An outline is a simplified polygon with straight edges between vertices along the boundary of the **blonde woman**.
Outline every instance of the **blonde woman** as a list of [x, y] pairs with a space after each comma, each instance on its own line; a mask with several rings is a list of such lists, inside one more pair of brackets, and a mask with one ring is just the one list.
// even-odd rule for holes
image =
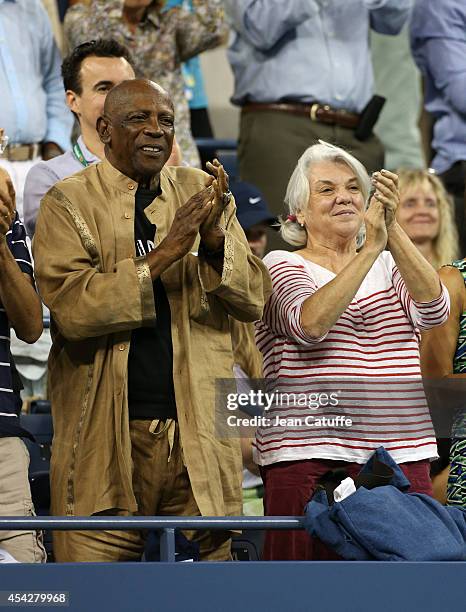
[[458, 235], [453, 216], [452, 204], [446, 191], [439, 178], [434, 174], [425, 170], [398, 170], [400, 201], [396, 215], [397, 221], [418, 249], [431, 264], [436, 269], [457, 259], [459, 254]]
[[[425, 170], [406, 170], [398, 170], [399, 181], [400, 201], [397, 212], [397, 221], [418, 249], [436, 270], [458, 259], [459, 252], [458, 235], [454, 219], [452, 203], [440, 179], [434, 174]], [[448, 459], [449, 440], [444, 439], [438, 440], [440, 459], [431, 463], [431, 475], [435, 499], [446, 504], [447, 496], [447, 483], [450, 467]], [[442, 326], [439, 331], [423, 333], [423, 349], [422, 370], [424, 375], [433, 375], [432, 367], [436, 360], [431, 360], [427, 357], [433, 345], [430, 338], [445, 334]], [[439, 273], [442, 280], [451, 292], [449, 281], [452, 268], [443, 268]], [[445, 338], [443, 338], [441, 352], [445, 346]]]

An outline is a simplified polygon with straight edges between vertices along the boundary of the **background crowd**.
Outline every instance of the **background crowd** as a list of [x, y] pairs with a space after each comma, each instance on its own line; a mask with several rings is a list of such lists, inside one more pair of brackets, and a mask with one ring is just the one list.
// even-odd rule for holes
[[[66, 271], [59, 258], [74, 256], [66, 237], [66, 222], [50, 214], [52, 198], [63, 204], [53, 185], [106, 159], [113, 145], [99, 121], [105, 111], [116, 117], [116, 102], [109, 112], [106, 94], [126, 81], [146, 78], [166, 90], [174, 112], [174, 139], [165, 162], [175, 181], [188, 180], [180, 169], [202, 168], [214, 177], [216, 190], [223, 180], [217, 165], [208, 164], [216, 154], [215, 140], [198, 148], [195, 140], [225, 135], [209, 113], [208, 89], [223, 90], [231, 77], [234, 91], [222, 93], [239, 112], [236, 155], [228, 187], [236, 199], [236, 215], [256, 261], [236, 257], [237, 273], [246, 279], [271, 273], [272, 295], [267, 302], [268, 285], [219, 295], [220, 301], [248, 294], [258, 310], [263, 298], [264, 313], [256, 327], [240, 306], [225, 310], [238, 389], [250, 389], [254, 379], [271, 378], [277, 391], [286, 379], [299, 386], [305, 377], [311, 387], [321, 374], [361, 376], [421, 377], [460, 377], [464, 370], [466, 247], [465, 197], [466, 171], [466, 4], [460, 0], [151, 0], [0, 0], [0, 134], [3, 142], [0, 164], [15, 191], [15, 211], [5, 204], [5, 240], [22, 273], [31, 276], [30, 248], [44, 196], [41, 229], [34, 245], [44, 319], [58, 317], [61, 332], [78, 293], [68, 289], [57, 307], [55, 283]], [[372, 442], [330, 442], [331, 433], [314, 436], [281, 428], [257, 431], [257, 438], [242, 436], [244, 513], [261, 514], [263, 496], [266, 514], [299, 514], [320, 476], [338, 462], [351, 472], [367, 459], [368, 448], [385, 445], [418, 491], [431, 494], [430, 467], [438, 453], [423, 391], [422, 400], [406, 399], [409, 412], [393, 413], [393, 428], [359, 425]], [[162, 410], [130, 413], [141, 398], [129, 395], [130, 420], [157, 418], [155, 433], [168, 436], [168, 463], [175, 444], [187, 449], [176, 458], [177, 466], [194, 492], [186, 503], [193, 513], [235, 513], [235, 475], [240, 448], [199, 448], [174, 399], [177, 385], [167, 370], [168, 387], [155, 390], [173, 403]], [[19, 391], [26, 412], [37, 399], [49, 399], [47, 362], [53, 342], [47, 327], [38, 340], [37, 327], [24, 333], [11, 314], [11, 301], [4, 325], [12, 327], [10, 349], [6, 330], [0, 338], [8, 354], [0, 365], [9, 367], [0, 396], [11, 407], [0, 410], [0, 439], [9, 442], [24, 431], [8, 429], [19, 407]], [[442, 502], [463, 506], [466, 500], [466, 454], [464, 417], [458, 412], [442, 461], [443, 483], [437, 495]], [[266, 540], [265, 558], [330, 558], [307, 535], [281, 533]], [[75, 513], [69, 490], [75, 454], [63, 459], [56, 513]], [[170, 301], [168, 277], [154, 282], [155, 309], [170, 327]], [[10, 547], [12, 555], [40, 562], [44, 550], [33, 533], [27, 546]], [[179, 340], [161, 334], [154, 341], [172, 366], [179, 359]], [[226, 74], [204, 71], [200, 56], [213, 49], [225, 59]], [[98, 491], [76, 503], [80, 513], [93, 514], [120, 506], [102, 506]], [[146, 342], [132, 324], [129, 379], [137, 382], [135, 355]], [[147, 205], [160, 194], [150, 181], [136, 192], [136, 206]], [[64, 457], [69, 450], [64, 430], [74, 420], [64, 415], [55, 447]], [[78, 546], [59, 544], [62, 560], [86, 558]], [[205, 345], [223, 346], [220, 318]], [[203, 254], [218, 273], [217, 248]], [[19, 486], [31, 512], [29, 486], [23, 479]], [[230, 254], [227, 240], [221, 248], [224, 270]], [[120, 168], [124, 154], [112, 152], [113, 167]], [[70, 319], [77, 329], [84, 301]], [[134, 88], [134, 100], [156, 94]], [[96, 321], [111, 304], [99, 300]], [[192, 475], [194, 465], [204, 465], [203, 479]], [[4, 457], [13, 453], [0, 445], [0, 476]], [[2, 506], [2, 514], [18, 512], [13, 503]], [[224, 553], [225, 539], [208, 549]], [[29, 285], [13, 304], [29, 299]], [[134, 225], [138, 238], [152, 229]], [[17, 534], [4, 534], [3, 542], [16, 542]], [[49, 240], [63, 241], [55, 254]], [[12, 200], [8, 189], [0, 192], [4, 202]], [[8, 300], [0, 282], [0, 297], [4, 307]], [[112, 489], [120, 475], [101, 485]], [[381, 398], [368, 395], [368, 409]], [[111, 470], [111, 448], [103, 459]], [[79, 186], [65, 197], [78, 197]], [[367, 228], [364, 246], [360, 229]], [[163, 234], [164, 224], [152, 223]], [[83, 427], [79, 417], [71, 427]], [[84, 385], [80, 370], [77, 387]], [[162, 105], [160, 93], [153, 104]]]

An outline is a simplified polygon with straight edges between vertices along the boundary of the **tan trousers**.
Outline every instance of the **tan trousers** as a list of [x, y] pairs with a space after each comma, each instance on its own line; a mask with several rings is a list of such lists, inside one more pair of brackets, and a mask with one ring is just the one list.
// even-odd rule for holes
[[[29, 455], [27, 448], [21, 439], [16, 437], [0, 438], [0, 516], [34, 516], [34, 511], [28, 477]], [[4, 549], [19, 562], [38, 563], [45, 562], [46, 556], [42, 541], [41, 533], [34, 531], [0, 531], [0, 548]]]
[[[200, 512], [193, 495], [187, 470], [184, 464], [180, 442], [178, 424], [171, 420], [166, 421], [130, 420], [130, 431], [132, 446], [133, 474], [133, 487], [139, 510], [136, 514], [146, 516], [199, 516]], [[139, 561], [143, 553], [147, 532], [134, 530], [130, 531], [90, 531], [54, 532], [54, 552], [56, 560], [60, 562], [96, 562]], [[212, 531], [204, 531], [184, 531], [186, 537], [199, 543], [201, 556], [201, 560], [222, 561], [230, 559], [230, 532]], [[114, 509], [98, 514], [112, 516], [129, 516], [128, 512]]]

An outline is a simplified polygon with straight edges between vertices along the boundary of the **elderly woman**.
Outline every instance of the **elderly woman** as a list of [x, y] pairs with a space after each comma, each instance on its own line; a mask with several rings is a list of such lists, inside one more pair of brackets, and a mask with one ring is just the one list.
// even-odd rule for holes
[[437, 269], [441, 266], [449, 263], [458, 257], [458, 233], [454, 222], [452, 204], [446, 191], [439, 178], [429, 171], [417, 169], [405, 169], [398, 172], [399, 182], [400, 202], [396, 214], [397, 221], [412, 241], [428, 261]]
[[[431, 493], [429, 459], [436, 456], [435, 438], [422, 387], [418, 339], [419, 331], [444, 323], [449, 313], [449, 298], [435, 271], [411, 242], [394, 217], [398, 201], [397, 176], [384, 170], [375, 174], [373, 180], [375, 191], [366, 210], [371, 183], [364, 167], [344, 150], [322, 142], [307, 149], [299, 160], [288, 186], [286, 199], [290, 214], [282, 226], [282, 235], [290, 244], [302, 247], [295, 252], [277, 251], [269, 253], [264, 260], [271, 274], [274, 291], [265, 308], [262, 321], [257, 324], [256, 339], [264, 359], [264, 375], [275, 394], [275, 401], [267, 412], [268, 421], [256, 431], [255, 460], [262, 468], [265, 484], [265, 509], [267, 515], [299, 515], [312, 494], [320, 477], [333, 468], [346, 468], [349, 475], [354, 477], [376, 447], [383, 445], [409, 478], [413, 491]], [[330, 558], [321, 545], [300, 531], [286, 533], [275, 531], [267, 534], [264, 555], [268, 559], [295, 559]], [[365, 243], [359, 247], [365, 225]]]

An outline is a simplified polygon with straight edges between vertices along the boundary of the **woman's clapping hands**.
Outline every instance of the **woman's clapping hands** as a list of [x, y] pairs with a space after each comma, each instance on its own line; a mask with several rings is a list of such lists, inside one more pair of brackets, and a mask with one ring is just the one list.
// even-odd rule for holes
[[375, 188], [373, 198], [383, 205], [385, 213], [385, 223], [387, 230], [390, 230], [395, 221], [396, 212], [399, 202], [398, 177], [397, 175], [387, 170], [383, 169], [379, 172], [375, 172], [372, 177], [372, 181]]

